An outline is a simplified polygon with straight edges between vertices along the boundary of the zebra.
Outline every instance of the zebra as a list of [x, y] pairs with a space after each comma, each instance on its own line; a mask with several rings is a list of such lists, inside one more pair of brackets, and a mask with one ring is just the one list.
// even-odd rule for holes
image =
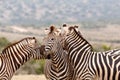
[[[72, 67], [74, 70], [74, 72], [75, 80], [120, 80], [120, 49], [116, 49], [103, 52], [94, 52], [92, 45], [81, 35], [81, 33], [76, 30], [74, 26], [70, 26], [72, 27], [69, 27], [67, 31], [65, 31], [66, 33], [61, 37], [63, 42], [60, 42], [63, 48], [64, 49], [66, 50], [68, 55], [68, 59], [72, 65]], [[49, 39], [51, 39], [49, 35], [48, 41], [45, 46], [45, 50], [47, 51], [51, 51], [52, 52], [49, 48], [50, 47], [60, 47], [58, 46], [53, 46], [52, 44], [53, 42]], [[55, 43], [57, 39], [55, 40], [54, 41], [54, 45]]]
[[25, 38], [20, 40], [10, 45], [3, 49], [3, 50], [0, 55], [0, 80], [11, 80], [11, 79], [15, 72], [16, 71], [26, 62], [32, 58], [37, 59], [41, 58], [40, 57], [40, 55], [39, 55], [41, 50], [39, 49], [34, 49], [38, 47], [38, 45], [37, 41], [35, 37], [27, 37]]
[[[54, 26], [51, 26], [50, 29], [50, 31], [46, 37], [44, 37], [43, 42], [44, 46], [46, 50], [45, 49], [44, 56], [46, 56], [48, 58], [45, 63], [44, 72], [47, 79], [52, 80], [74, 80], [73, 74], [74, 72], [72, 66], [69, 61], [68, 58], [66, 51], [62, 48], [61, 43], [59, 42], [61, 38], [57, 35], [60, 35], [58, 30], [57, 32]], [[60, 47], [55, 47], [57, 46], [58, 46]], [[54, 47], [52, 47], [53, 45]]]
[[64, 38], [64, 44], [65, 50], [69, 51], [68, 52], [68, 56], [70, 61], [73, 65], [73, 67], [75, 71], [76, 77], [75, 75], [76, 79], [81, 80], [120, 80], [120, 49], [116, 49], [103, 52], [94, 52], [91, 44], [82, 36], [81, 35], [75, 28], [76, 27], [69, 27], [67, 32], [68, 32]]

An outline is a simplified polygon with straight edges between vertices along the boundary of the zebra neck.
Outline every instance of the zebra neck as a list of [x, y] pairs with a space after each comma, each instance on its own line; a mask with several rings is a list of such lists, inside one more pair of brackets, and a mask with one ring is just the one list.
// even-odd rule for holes
[[89, 50], [87, 51], [92, 51], [93, 49], [91, 45], [92, 44], [89, 44], [87, 40], [86, 40], [79, 34], [74, 31], [74, 32], [67, 36], [66, 35], [65, 42], [65, 46], [63, 46], [67, 48], [65, 49], [70, 52], [73, 51], [74, 51], [78, 52], [82, 54], [84, 52], [82, 51]]
[[43, 53], [42, 49], [41, 51], [40, 48], [35, 48], [37, 49], [33, 49], [36, 51], [36, 55], [32, 57], [35, 59], [45, 59], [45, 56], [42, 55]]
[[87, 51], [90, 52], [91, 51], [92, 52], [91, 46], [85, 41], [81, 40], [76, 41], [75, 39], [73, 42], [73, 40], [70, 42], [68, 42], [66, 48], [67, 46], [67, 50], [69, 53], [68, 54], [72, 53], [71, 54], [73, 53], [73, 55], [75, 51], [77, 54], [83, 54], [85, 50], [87, 53]]
[[[6, 58], [9, 61], [10, 65], [7, 66], [11, 66], [13, 70], [14, 73], [17, 69], [19, 69], [21, 65], [22, 65], [26, 62], [31, 58], [31, 54], [30, 54], [31, 50], [24, 50], [23, 48], [22, 50], [21, 49], [18, 49], [22, 51], [17, 51], [17, 50], [14, 50], [14, 48], [13, 49], [11, 48], [9, 49], [8, 53], [6, 53]], [[23, 52], [22, 50], [24, 50]]]
[[63, 60], [65, 60], [63, 54], [64, 56], [63, 52], [64, 54], [64, 51], [59, 51], [59, 50], [53, 55], [51, 61], [52, 59], [52, 63], [54, 67], [59, 68], [61, 64], [62, 64], [66, 61]]
[[83, 59], [81, 57], [89, 55], [89, 53], [92, 53], [92, 46], [81, 36], [75, 33], [71, 33], [73, 34], [67, 36], [65, 40], [65, 47], [68, 49], [66, 49], [68, 52], [69, 59], [72, 61], [69, 61], [73, 63], [76, 64], [75, 62], [77, 62], [81, 59]]

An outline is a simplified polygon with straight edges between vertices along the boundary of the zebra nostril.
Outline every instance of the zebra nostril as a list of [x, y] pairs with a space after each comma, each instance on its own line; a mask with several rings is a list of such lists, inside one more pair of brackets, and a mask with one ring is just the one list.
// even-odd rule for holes
[[48, 56], [47, 54], [47, 59], [51, 59], [50, 53]]
[[35, 39], [35, 37], [32, 38]]

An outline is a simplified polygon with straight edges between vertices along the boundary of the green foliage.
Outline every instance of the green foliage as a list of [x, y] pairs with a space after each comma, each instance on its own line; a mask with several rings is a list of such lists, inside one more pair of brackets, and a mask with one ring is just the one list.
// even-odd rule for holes
[[99, 52], [104, 51], [111, 50], [113, 48], [109, 45], [102, 44], [104, 45], [98, 45], [100, 46], [97, 45], [94, 49], [94, 51], [101, 51]]
[[43, 74], [44, 72], [44, 68], [45, 60], [39, 60], [38, 64], [39, 62], [39, 67], [35, 69], [37, 70], [35, 70], [37, 74]]
[[106, 51], [111, 49], [111, 46], [103, 45], [102, 44], [102, 48], [105, 52]]
[[9, 44], [9, 42], [5, 37], [1, 37], [0, 40], [0, 46], [3, 47]]
[[0, 50], [5, 47], [9, 44], [11, 43], [4, 37], [1, 37], [0, 40]]
[[44, 68], [45, 60], [35, 60], [33, 59], [29, 61], [22, 66], [20, 68], [16, 73], [17, 74], [43, 74], [44, 72]]

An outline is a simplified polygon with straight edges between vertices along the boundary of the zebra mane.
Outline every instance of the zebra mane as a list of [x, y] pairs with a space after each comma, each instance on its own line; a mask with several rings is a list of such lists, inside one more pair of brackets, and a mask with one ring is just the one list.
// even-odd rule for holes
[[71, 32], [72, 30], [81, 38], [88, 43], [91, 47], [93, 49], [92, 45], [81, 35], [80, 31], [77, 31], [75, 28], [77, 27], [73, 26], [75, 27], [72, 26], [68, 28]]
[[74, 27], [77, 28], [79, 27], [75, 25]]
[[61, 33], [61, 29], [57, 29], [56, 27], [52, 26], [50, 26], [50, 32], [47, 34], [51, 34], [60, 35]]
[[73, 31], [79, 35], [77, 30], [75, 28], [79, 27], [77, 26], [72, 27], [74, 26], [72, 26], [67, 29], [70, 31], [75, 30]]
[[80, 36], [81, 38], [82, 36], [82, 35], [80, 31], [79, 32], [77, 28], [79, 27], [75, 25], [76, 26], [72, 26], [68, 28], [70, 31], [74, 30], [74, 32]]
[[30, 39], [35, 39], [35, 37], [28, 37], [24, 38], [16, 42], [10, 44], [2, 50], [2, 54], [3, 53], [9, 48], [25, 40]]

